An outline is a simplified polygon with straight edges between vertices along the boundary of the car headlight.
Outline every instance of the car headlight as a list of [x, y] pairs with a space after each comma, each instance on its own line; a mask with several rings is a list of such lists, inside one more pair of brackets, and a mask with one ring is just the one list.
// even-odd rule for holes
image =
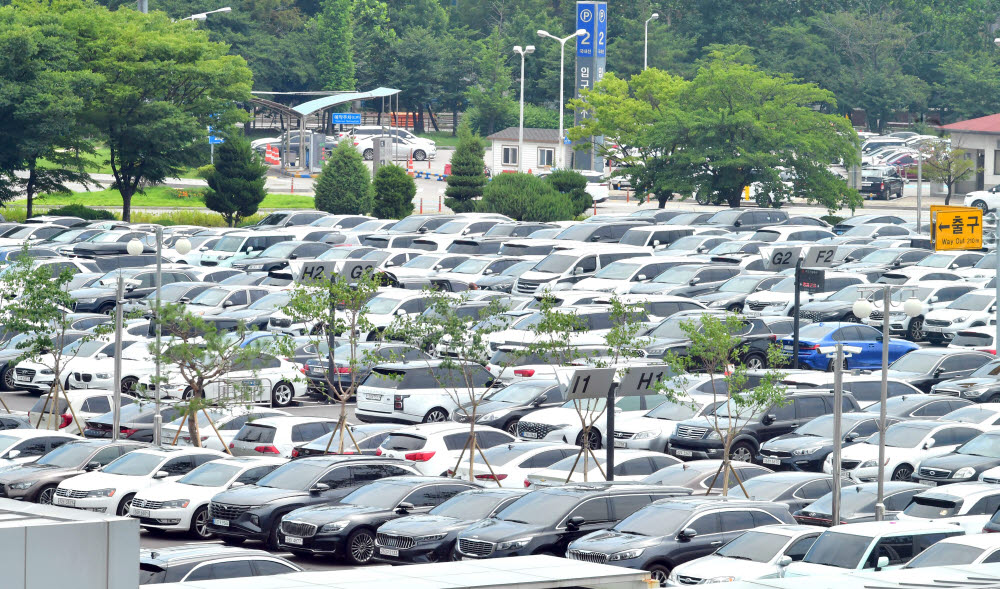
[[654, 438], [658, 436], [660, 432], [655, 430], [646, 430], [648, 431], [643, 431], [636, 433], [633, 437], [634, 440], [650, 439]]
[[860, 468], [873, 468], [877, 466], [878, 465], [877, 460], [870, 460], [863, 462], [860, 466]]
[[565, 423], [567, 424], [559, 424], [553, 427], [555, 428], [553, 431], [570, 427], [570, 426], [574, 424]]
[[104, 489], [94, 490], [87, 492], [86, 497], [91, 498], [110, 497], [114, 496], [117, 489], [111, 488]]
[[477, 422], [493, 421], [501, 418], [507, 415], [510, 412], [507, 410], [500, 410], [496, 411], [490, 412], [481, 416], [477, 417]]
[[712, 440], [713, 439], [721, 439], [722, 433], [724, 433], [717, 430], [710, 430], [706, 435], [704, 439]]
[[975, 469], [971, 467], [964, 467], [959, 469], [953, 473], [951, 478], [961, 479], [964, 478], [970, 478], [975, 476]]
[[53, 375], [54, 373], [53, 369], [44, 368], [39, 371], [40, 374], [47, 375]]
[[97, 373], [96, 372], [95, 377], [99, 379], [108, 379], [112, 376], [108, 373]]
[[523, 548], [531, 542], [532, 537], [526, 537], [508, 541], [499, 543], [497, 547], [498, 550], [507, 550]]
[[952, 320], [955, 322], [962, 322], [966, 321], [969, 317], [967, 316], [958, 316], [960, 317], [956, 317]]
[[633, 559], [639, 557], [643, 553], [644, 549], [632, 549], [615, 553], [614, 553], [609, 556], [609, 561], [615, 561]]
[[714, 583], [723, 583], [735, 581], [737, 579], [733, 576], [721, 576], [719, 577], [715, 577], [704, 581], [705, 584]]
[[447, 535], [447, 533], [440, 533], [438, 534], [434, 534], [416, 537], [414, 539], [414, 543], [417, 544], [432, 542], [437, 541], [444, 539]]
[[25, 482], [21, 482], [10, 484], [9, 488], [16, 490], [24, 490], [29, 488], [34, 485], [38, 481], [27, 481]]
[[78, 298], [80, 299], [76, 299], [76, 303], [80, 303], [91, 304], [96, 302], [98, 298]]
[[678, 580], [678, 576], [675, 570], [673, 570], [669, 573], [668, 577], [668, 581], [672, 584], [677, 584]]
[[716, 301], [709, 302], [708, 307], [713, 308], [724, 307], [727, 305], [728, 301], [724, 300], [716, 300]]
[[320, 529], [320, 533], [333, 533], [338, 532], [343, 530], [350, 524], [350, 520], [342, 520], [334, 522], [328, 524], [324, 524]]
[[796, 449], [792, 451], [792, 454], [799, 456], [812, 454], [822, 449], [825, 446], [819, 445], [809, 447]]
[[262, 270], [263, 268], [263, 264], [253, 264], [248, 266], [248, 270]]
[[163, 502], [162, 508], [185, 508], [189, 505], [190, 501], [187, 499], [180, 499], [176, 500], [172, 500]]
[[258, 527], [260, 527], [260, 519], [258, 515], [256, 514], [250, 514], [249, 517], [250, 523]]
[[659, 356], [663, 355], [666, 351], [667, 347], [662, 347], [660, 348], [652, 348], [647, 350], [647, 354], [651, 356]]

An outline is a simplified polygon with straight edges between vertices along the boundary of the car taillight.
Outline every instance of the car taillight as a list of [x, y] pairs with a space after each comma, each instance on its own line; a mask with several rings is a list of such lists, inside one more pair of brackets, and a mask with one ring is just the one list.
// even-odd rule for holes
[[307, 368], [303, 366], [299, 370], [302, 374], [306, 374], [307, 372]]
[[381, 456], [382, 455], [382, 451], [381, 448], [377, 448], [375, 452], [376, 457], [377, 456]]
[[882, 183], [880, 183], [880, 190], [884, 189], [884, 182]]
[[486, 368], [488, 372], [492, 372], [492, 368], [491, 367], [487, 365], [487, 366], [484, 367]]
[[433, 458], [436, 453], [432, 451], [430, 452], [418, 452], [408, 453], [403, 456], [407, 460], [417, 462], [423, 462], [428, 461]]
[[536, 371], [534, 369], [514, 369], [514, 375], [524, 377], [532, 377]]
[[778, 339], [778, 335], [776, 334], [771, 334], [769, 337], [770, 341], [776, 343]]
[[805, 350], [808, 351], [813, 350], [817, 350], [819, 349], [819, 345], [812, 345], [812, 346], [800, 344], [799, 349], [801, 351]]
[[985, 527], [982, 529], [982, 533], [994, 533], [997, 531]]
[[276, 447], [272, 445], [265, 446], [256, 446], [254, 449], [255, 452], [266, 454], [273, 454], [280, 455], [280, 451]]
[[230, 450], [231, 449], [234, 449], [235, 447], [234, 443], [232, 441], [229, 445]]
[[121, 427], [120, 430], [121, 434], [123, 434], [127, 437], [128, 437], [136, 433], [139, 430], [129, 428]]
[[394, 395], [394, 404], [393, 406], [394, 410], [400, 411], [404, 409], [404, 399], [409, 395]]
[[474, 475], [477, 480], [486, 480], [501, 481], [507, 478], [507, 474], [496, 474], [498, 475], [490, 474], [482, 474], [478, 475]]
[[352, 369], [348, 366], [343, 366], [341, 367], [337, 367], [336, 372], [339, 374], [350, 374]]
[[525, 488], [529, 488], [531, 486], [531, 482], [527, 479], [525, 479], [524, 482], [524, 486]]
[[997, 354], [996, 349], [988, 349], [984, 351], [986, 351], [989, 353], [996, 355]]
[[61, 417], [61, 422], [58, 429], [62, 429], [68, 426], [72, 423], [73, 419], [71, 414], [63, 414], [59, 417]]
[[294, 458], [295, 458], [299, 457], [300, 453], [299, 453], [298, 449], [293, 449], [291, 453], [291, 457]]

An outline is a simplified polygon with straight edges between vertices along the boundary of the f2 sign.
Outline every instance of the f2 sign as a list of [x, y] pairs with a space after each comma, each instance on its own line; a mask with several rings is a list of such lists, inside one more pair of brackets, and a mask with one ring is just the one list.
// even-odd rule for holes
[[821, 246], [811, 246], [807, 251], [803, 260], [802, 266], [807, 268], [828, 267], [832, 266], [835, 260], [836, 246], [830, 245], [823, 245]]
[[615, 372], [615, 368], [588, 368], [574, 371], [567, 388], [567, 400], [605, 398], [609, 392]]
[[802, 256], [802, 267], [828, 267], [834, 264], [835, 258], [836, 246], [829, 245], [804, 247], [780, 246], [761, 250], [766, 266], [772, 269], [782, 269], [794, 267]]

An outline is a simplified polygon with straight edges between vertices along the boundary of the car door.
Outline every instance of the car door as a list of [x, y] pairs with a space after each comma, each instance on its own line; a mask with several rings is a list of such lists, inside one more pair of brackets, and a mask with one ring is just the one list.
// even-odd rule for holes
[[757, 429], [757, 440], [761, 442], [772, 439], [780, 435], [789, 433], [797, 427], [798, 422], [796, 416], [796, 405], [804, 399], [800, 399], [788, 404], [781, 406], [774, 405], [767, 411], [762, 416]]
[[857, 346], [862, 350], [861, 354], [855, 354], [859, 359], [858, 363], [853, 363], [848, 359], [848, 368], [875, 368], [881, 366], [882, 348], [884, 342], [878, 341], [881, 337], [881, 331], [866, 325], [855, 325], [842, 328], [845, 332], [845, 344]]
[[724, 544], [724, 537], [720, 515], [717, 511], [696, 515], [688, 523], [682, 527], [682, 530], [693, 530], [695, 535], [685, 540], [678, 539], [671, 550], [671, 555], [675, 562], [686, 562], [710, 554]]
[[[613, 525], [608, 497], [602, 496], [588, 499], [584, 501], [573, 510], [557, 527], [554, 554], [565, 554], [569, 543], [591, 532], [607, 528]], [[568, 521], [575, 517], [580, 517], [584, 518], [584, 523], [575, 529], [569, 529]]]
[[733, 509], [721, 512], [720, 516], [722, 529], [723, 543], [727, 543], [744, 533], [746, 531], [755, 527], [754, 519], [750, 510], [742, 509]]

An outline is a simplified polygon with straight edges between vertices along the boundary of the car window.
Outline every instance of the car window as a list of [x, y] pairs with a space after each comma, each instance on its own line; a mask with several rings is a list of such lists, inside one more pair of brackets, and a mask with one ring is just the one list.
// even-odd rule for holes
[[86, 400], [81, 408], [83, 412], [96, 413], [103, 414], [111, 411], [110, 403], [107, 397], [102, 396], [98, 397], [93, 397]]
[[102, 466], [106, 465], [120, 456], [120, 448], [115, 446], [110, 446], [102, 449], [89, 461], [93, 462], [97, 462]]
[[323, 483], [329, 485], [331, 489], [349, 486], [352, 484], [351, 474], [349, 469], [345, 467], [336, 467], [319, 479], [318, 483]]
[[750, 529], [755, 527], [752, 515], [750, 511], [741, 511], [725, 511], [721, 513], [721, 522], [723, 531], [728, 532]]
[[923, 417], [939, 417], [951, 411], [950, 403], [946, 401], [933, 401], [919, 408], [912, 413], [912, 416]]
[[851, 431], [859, 437], [868, 437], [875, 433], [878, 429], [878, 422], [874, 419], [866, 420], [859, 423]]
[[990, 359], [982, 356], [968, 354], [961, 354], [945, 358], [940, 367], [946, 372], [975, 370], [987, 362]]
[[808, 397], [797, 400], [794, 404], [797, 419], [811, 419], [826, 414], [828, 411], [822, 399], [817, 397]]
[[799, 498], [808, 499], [817, 499], [832, 491], [832, 479], [820, 479], [822, 480], [810, 481], [795, 491], [794, 496]]
[[982, 563], [1000, 563], [1000, 550], [995, 551], [983, 560]]
[[195, 462], [193, 456], [182, 456], [169, 460], [159, 469], [168, 472], [172, 476], [179, 476], [189, 472], [195, 468]]
[[763, 511], [755, 510], [751, 512], [755, 527], [784, 523], [771, 514]]
[[461, 433], [445, 435], [444, 440], [447, 450], [460, 450], [464, 448], [467, 443], [469, 436], [468, 432], [463, 432]]
[[313, 440], [323, 435], [327, 432], [322, 423], [317, 422], [294, 425], [292, 428], [291, 437], [293, 442], [305, 442]]
[[901, 511], [907, 507], [911, 501], [913, 496], [923, 489], [914, 489], [900, 492], [885, 498], [885, 505], [887, 510], [892, 511]]
[[643, 476], [652, 474], [653, 470], [649, 461], [644, 457], [635, 458], [626, 460], [619, 463], [615, 464], [614, 473], [617, 476]]
[[813, 544], [818, 536], [818, 534], [801, 538], [792, 543], [785, 551], [784, 554], [792, 559], [792, 561], [801, 561], [806, 553]]
[[572, 511], [567, 519], [574, 517], [583, 517], [586, 523], [598, 523], [611, 521], [607, 499], [603, 497], [588, 499]]
[[642, 508], [650, 504], [651, 500], [650, 495], [640, 494], [635, 495], [619, 495], [610, 497], [611, 507], [613, 512], [613, 516], [616, 521], [620, 521]]
[[264, 476], [274, 470], [279, 465], [275, 464], [276, 465], [267, 465], [249, 469], [240, 475], [235, 481], [247, 485], [254, 484]]
[[565, 456], [562, 450], [547, 450], [538, 453], [518, 465], [519, 468], [545, 468], [564, 458]]
[[189, 574], [184, 581], [197, 581], [202, 580], [225, 579], [254, 576], [249, 560], [234, 560], [232, 561], [205, 564], [198, 567]]
[[995, 514], [1000, 507], [1000, 494], [985, 497], [977, 501], [970, 509], [967, 515], [987, 515], [991, 516]]
[[695, 530], [699, 536], [720, 533], [722, 530], [719, 515], [718, 513], [709, 513], [695, 518], [687, 527]]
[[904, 563], [914, 556], [913, 551], [913, 536], [909, 535], [895, 536], [881, 539], [872, 550], [863, 568], [875, 568], [879, 558], [884, 557], [888, 558], [890, 566]]
[[796, 411], [795, 406], [804, 399], [799, 399], [792, 403], [782, 406], [776, 406], [771, 408], [769, 414], [774, 416], [776, 422], [786, 421], [794, 419]]
[[353, 484], [358, 485], [380, 480], [384, 475], [380, 465], [370, 464], [349, 465], [349, 470], [353, 479]]

